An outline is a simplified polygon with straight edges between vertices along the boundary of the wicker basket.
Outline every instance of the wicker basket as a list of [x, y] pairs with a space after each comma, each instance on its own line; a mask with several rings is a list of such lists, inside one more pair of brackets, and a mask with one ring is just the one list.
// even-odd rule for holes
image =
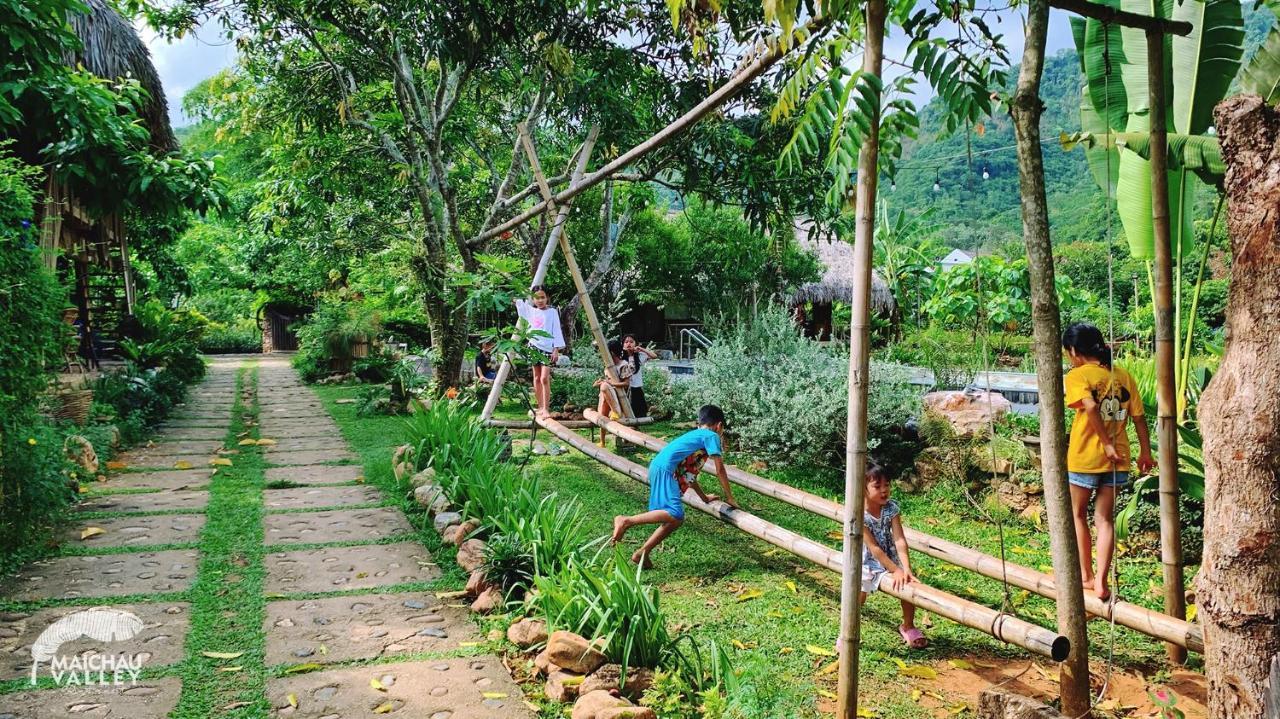
[[64, 390], [57, 395], [58, 404], [53, 413], [55, 417], [62, 419], [68, 419], [80, 425], [85, 424], [88, 419], [93, 399], [93, 391], [88, 389], [80, 390]]

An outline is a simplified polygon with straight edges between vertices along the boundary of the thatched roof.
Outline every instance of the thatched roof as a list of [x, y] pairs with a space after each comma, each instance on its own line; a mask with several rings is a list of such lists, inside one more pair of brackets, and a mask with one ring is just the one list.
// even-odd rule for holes
[[113, 80], [125, 77], [137, 79], [150, 96], [150, 100], [142, 110], [142, 118], [150, 131], [152, 147], [161, 151], [175, 150], [178, 145], [171, 128], [167, 110], [167, 101], [162, 85], [147, 48], [128, 21], [115, 12], [104, 0], [85, 0], [89, 12], [70, 16], [69, 22], [83, 46], [72, 59], [72, 65], [83, 65], [86, 70], [101, 78]]
[[[853, 246], [831, 235], [810, 236], [811, 222], [796, 222], [796, 241], [801, 248], [814, 252], [825, 269], [821, 280], [801, 286], [791, 297], [791, 302], [807, 302], [827, 303], [835, 301], [850, 303], [853, 291], [854, 261]], [[876, 314], [890, 314], [895, 306], [895, 301], [888, 285], [874, 270], [872, 274], [871, 307]]]

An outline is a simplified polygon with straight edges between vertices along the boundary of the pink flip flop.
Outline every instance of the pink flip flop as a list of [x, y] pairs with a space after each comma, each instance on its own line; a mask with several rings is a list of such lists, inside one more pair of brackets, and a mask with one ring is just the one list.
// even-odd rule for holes
[[921, 649], [928, 646], [928, 640], [920, 630], [914, 627], [909, 630], [902, 626], [899, 626], [899, 632], [901, 637], [908, 646], [913, 649]]

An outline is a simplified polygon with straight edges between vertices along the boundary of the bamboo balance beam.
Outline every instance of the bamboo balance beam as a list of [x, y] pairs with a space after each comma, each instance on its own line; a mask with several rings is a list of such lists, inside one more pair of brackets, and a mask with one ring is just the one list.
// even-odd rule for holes
[[[916, 606], [1058, 662], [1066, 657], [1070, 648], [1068, 640], [1052, 631], [1009, 615], [963, 599], [916, 581], [898, 590], [883, 583], [880, 588], [885, 594], [910, 602]], [[685, 504], [804, 559], [839, 573], [844, 569], [840, 551], [831, 548], [719, 501], [707, 504], [696, 498], [684, 497]], [[609, 467], [641, 483], [648, 484], [648, 468], [608, 452], [553, 419], [537, 419], [538, 424], [583, 453]]]
[[[1020, 565], [1004, 562], [997, 558], [913, 529], [904, 528], [910, 548], [940, 560], [996, 580], [1007, 580], [1009, 584], [1056, 601], [1057, 595], [1056, 583], [1051, 576]], [[1203, 630], [1200, 626], [1124, 601], [1105, 602], [1086, 592], [1084, 599], [1086, 611], [1148, 636], [1174, 643], [1201, 654], [1204, 650]], [[761, 494], [838, 522], [842, 521], [842, 506], [838, 503], [759, 476], [726, 464], [730, 481]], [[653, 451], [659, 451], [667, 444], [659, 439], [602, 417], [592, 410], [586, 410], [584, 417], [626, 441]], [[708, 462], [706, 471], [714, 471], [714, 463]]]
[[[484, 422], [488, 426], [498, 428], [521, 429], [532, 429], [535, 425], [534, 420], [515, 420], [491, 419]], [[570, 429], [581, 429], [594, 428], [597, 424], [588, 420], [560, 420], [561, 424]], [[630, 426], [650, 424], [654, 421], [652, 417], [642, 417], [629, 420], [619, 420]]]

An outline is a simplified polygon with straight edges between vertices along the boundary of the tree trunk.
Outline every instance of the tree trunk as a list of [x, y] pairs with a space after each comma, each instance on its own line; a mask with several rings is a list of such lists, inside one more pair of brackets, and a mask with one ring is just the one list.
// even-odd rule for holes
[[1279, 677], [1269, 675], [1270, 667], [1280, 654], [1280, 400], [1280, 254], [1280, 114], [1256, 96], [1237, 96], [1222, 102], [1214, 113], [1227, 170], [1225, 184], [1233, 261], [1227, 311], [1227, 344], [1220, 368], [1201, 398], [1198, 414], [1203, 434], [1206, 487], [1203, 558], [1196, 594], [1206, 634], [1206, 673], [1209, 683], [1210, 716], [1255, 719], [1278, 716]]
[[1071, 651], [1060, 672], [1062, 712], [1075, 718], [1089, 714], [1088, 647], [1081, 575], [1066, 474], [1066, 436], [1060, 339], [1061, 325], [1049, 228], [1040, 128], [1043, 104], [1039, 94], [1043, 65], [1049, 10], [1048, 0], [1029, 0], [1023, 57], [1011, 110], [1016, 137], [1024, 237], [1028, 255], [1035, 354], [1040, 402], [1040, 433], [1042, 441], [1043, 483], [1051, 544], [1053, 573], [1058, 585], [1057, 619], [1059, 632], [1071, 641]]
[[[874, 107], [868, 118], [868, 127], [859, 154], [855, 195], [855, 237], [847, 400], [846, 453], [841, 580], [841, 618], [838, 644], [839, 660], [836, 719], [857, 718], [860, 638], [860, 605], [865, 475], [868, 456], [867, 440], [870, 333], [870, 304], [876, 195], [879, 170], [878, 164], [880, 108]], [[881, 78], [887, 6], [886, 0], [869, 0], [865, 7], [865, 36], [863, 52], [863, 73]]]

